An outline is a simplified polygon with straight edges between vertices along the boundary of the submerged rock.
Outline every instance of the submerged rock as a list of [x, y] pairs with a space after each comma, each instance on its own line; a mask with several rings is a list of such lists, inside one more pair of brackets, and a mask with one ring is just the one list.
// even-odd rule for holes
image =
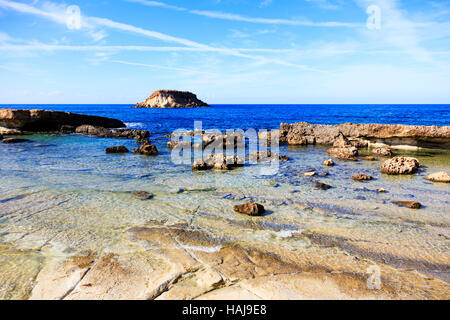
[[2, 141], [3, 143], [8, 144], [14, 144], [19, 143], [30, 142], [30, 140], [21, 138], [4, 138]]
[[420, 202], [412, 201], [394, 201], [393, 203], [399, 206], [404, 207], [410, 208], [413, 209], [420, 209], [422, 206]]
[[392, 150], [388, 148], [382, 147], [381, 148], [377, 148], [372, 151], [373, 154], [385, 157], [392, 157], [393, 155]]
[[323, 163], [323, 165], [328, 166], [334, 166], [335, 164], [333, 160], [331, 159], [327, 159], [329, 160], [325, 160]]
[[322, 190], [327, 190], [333, 187], [331, 186], [326, 184], [319, 181], [315, 181], [314, 184], [315, 184], [315, 188]]
[[265, 208], [261, 204], [255, 203], [250, 202], [242, 205], [235, 205], [234, 207], [234, 211], [252, 216], [262, 216], [265, 212]]
[[60, 131], [62, 126], [72, 126], [76, 127], [82, 125], [87, 125], [100, 126], [108, 128], [118, 128], [125, 127], [125, 124], [119, 120], [110, 118], [77, 114], [66, 112], [42, 110], [32, 110], [10, 109], [0, 109], [0, 127], [3, 127], [11, 129], [17, 129], [22, 131], [39, 132], [47, 132]]
[[159, 153], [159, 152], [155, 146], [151, 144], [144, 144], [139, 147], [135, 148], [133, 151], [134, 154], [138, 154], [150, 156], [158, 155]]
[[137, 199], [144, 200], [152, 199], [154, 196], [154, 195], [145, 191], [135, 191], [137, 192], [133, 192], [133, 194]]
[[450, 183], [450, 175], [446, 172], [435, 172], [437, 173], [433, 173], [425, 177], [426, 180], [434, 182], [449, 183]]
[[144, 102], [137, 103], [134, 107], [141, 108], [184, 108], [205, 107], [209, 107], [208, 104], [198, 99], [196, 95], [190, 92], [185, 91], [167, 90], [157, 90], [150, 95]]
[[353, 180], [358, 181], [368, 181], [373, 179], [373, 177], [365, 174], [356, 174], [358, 175], [353, 175], [352, 178]]
[[124, 146], [114, 146], [106, 149], [106, 153], [109, 154], [116, 154], [129, 153], [129, 150]]
[[371, 156], [365, 156], [361, 158], [362, 160], [371, 161], [376, 161], [377, 159], [375, 157]]
[[417, 159], [409, 157], [395, 157], [385, 161], [381, 168], [382, 173], [385, 173], [391, 175], [409, 174], [413, 174], [417, 172], [419, 168], [419, 162]]

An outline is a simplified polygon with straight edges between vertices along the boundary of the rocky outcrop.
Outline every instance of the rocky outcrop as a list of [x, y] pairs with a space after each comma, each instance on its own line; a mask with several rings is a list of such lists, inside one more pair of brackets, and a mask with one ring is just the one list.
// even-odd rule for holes
[[436, 172], [425, 177], [426, 180], [433, 182], [450, 183], [450, 175], [446, 172]]
[[410, 157], [395, 157], [384, 162], [381, 168], [382, 173], [385, 173], [390, 175], [413, 174], [417, 172], [419, 168], [419, 162], [417, 159]]
[[265, 209], [263, 205], [256, 203], [245, 203], [247, 204], [239, 205], [235, 205], [233, 210], [239, 213], [246, 214], [252, 216], [261, 216], [265, 213]]
[[213, 169], [220, 170], [230, 170], [235, 168], [244, 166], [244, 159], [240, 158], [236, 156], [226, 156], [219, 154], [211, 154], [207, 156], [206, 160], [201, 159], [195, 160], [192, 166], [193, 170], [201, 171]]
[[133, 139], [143, 141], [149, 138], [149, 132], [145, 130], [123, 129], [119, 129], [111, 130], [103, 127], [97, 126], [87, 125], [83, 125], [75, 128], [75, 133], [98, 137], [106, 138], [129, 139]]
[[198, 99], [196, 95], [190, 92], [185, 91], [167, 90], [159, 90], [154, 92], [144, 101], [136, 104], [135, 107], [140, 108], [186, 108], [205, 107], [209, 107], [208, 104]]
[[61, 127], [66, 126], [76, 127], [82, 125], [86, 125], [99, 126], [107, 128], [119, 128], [126, 127], [122, 121], [110, 118], [77, 114], [66, 112], [42, 110], [31, 110], [9, 109], [0, 109], [0, 127], [27, 132], [53, 132], [60, 131]]
[[423, 147], [450, 149], [450, 126], [419, 126], [401, 125], [379, 124], [358, 124], [348, 123], [337, 125], [327, 125], [311, 124], [304, 122], [290, 124], [282, 123], [280, 126], [280, 143], [285, 143], [295, 145], [320, 144], [327, 145], [333, 145], [341, 134], [349, 139], [353, 146], [360, 147], [360, 141], [369, 141], [372, 143], [382, 143], [394, 146], [397, 145], [409, 145]]

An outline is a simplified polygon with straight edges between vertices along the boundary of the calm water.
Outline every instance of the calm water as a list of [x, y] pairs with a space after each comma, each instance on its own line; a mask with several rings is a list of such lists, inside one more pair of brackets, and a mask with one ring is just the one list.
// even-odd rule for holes
[[[152, 132], [151, 138], [162, 153], [156, 157], [105, 154], [105, 147], [123, 144], [131, 150], [137, 145], [134, 141], [96, 138], [77, 135], [32, 135], [28, 137], [33, 142], [13, 145], [0, 144], [0, 299], [25, 298], [31, 293], [38, 272], [48, 263], [91, 250], [100, 254], [110, 252], [131, 252], [142, 249], [130, 244], [124, 234], [127, 229], [154, 221], [170, 224], [185, 223], [237, 243], [264, 249], [267, 242], [305, 253], [316, 248], [306, 235], [311, 234], [336, 239], [339, 249], [330, 249], [330, 260], [345, 267], [348, 254], [370, 259], [376, 263], [404, 270], [415, 270], [449, 282], [450, 240], [450, 195], [448, 185], [429, 183], [424, 178], [428, 173], [450, 169], [450, 152], [435, 150], [399, 153], [417, 157], [423, 166], [418, 174], [405, 177], [392, 177], [380, 174], [381, 161], [338, 162], [334, 168], [325, 168], [322, 163], [327, 157], [325, 147], [281, 147], [281, 153], [289, 156], [291, 161], [283, 163], [275, 176], [260, 176], [261, 163], [226, 172], [193, 172], [189, 166], [172, 164], [165, 134], [177, 128], [193, 129], [193, 120], [203, 120], [204, 128], [278, 128], [280, 123], [302, 121], [327, 124], [346, 122], [395, 123], [422, 125], [450, 125], [450, 105], [416, 106], [327, 106], [323, 105], [305, 106], [219, 106], [197, 109], [134, 109], [127, 105], [42, 105], [30, 107], [74, 112], [118, 118], [132, 127], [146, 129]], [[252, 218], [234, 214], [233, 205], [255, 200], [266, 207], [269, 214], [262, 218]], [[420, 210], [403, 209], [393, 204], [394, 200], [417, 200], [425, 206]], [[132, 192], [145, 190], [156, 195], [152, 200], [143, 201], [133, 197]], [[366, 173], [376, 178], [369, 182], [354, 182], [350, 176], [356, 173]], [[325, 177], [307, 177], [302, 174], [310, 168], [330, 174]], [[335, 187], [327, 191], [316, 190], [313, 186], [316, 179]], [[379, 188], [387, 189], [386, 193], [375, 192]]]

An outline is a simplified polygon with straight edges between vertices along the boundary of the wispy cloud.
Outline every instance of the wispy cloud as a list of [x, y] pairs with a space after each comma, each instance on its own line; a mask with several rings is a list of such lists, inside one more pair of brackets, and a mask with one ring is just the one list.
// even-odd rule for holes
[[[96, 17], [82, 16], [83, 28], [87, 28], [90, 30], [95, 27], [100, 27], [113, 29], [115, 30], [128, 32], [158, 40], [184, 45], [188, 47], [197, 48], [224, 54], [253, 60], [263, 64], [275, 64], [310, 71], [323, 72], [319, 70], [302, 64], [289, 63], [281, 59], [275, 59], [243, 53], [238, 50], [218, 47], [214, 47], [186, 39], [172, 36], [159, 32], [145, 29], [128, 24], [123, 23], [104, 18]], [[64, 11], [52, 12], [47, 12], [28, 5], [11, 1], [0, 0], [0, 6], [6, 8], [21, 12], [43, 17], [62, 24], [66, 24], [66, 19], [67, 17]]]
[[[362, 27], [365, 25], [361, 23], [335, 22], [334, 21], [328, 22], [316, 22], [305, 20], [283, 19], [274, 19], [254, 17], [249, 17], [237, 14], [214, 11], [199, 10], [177, 7], [160, 2], [141, 0], [126, 0], [124, 1], [137, 3], [149, 6], [154, 6], [181, 11], [185, 11], [191, 14], [212, 18], [224, 20], [237, 21], [262, 24], [281, 25], [301, 26], [308, 27], [347, 27], [349, 28]], [[263, 0], [260, 4], [262, 7], [270, 4], [273, 0]]]

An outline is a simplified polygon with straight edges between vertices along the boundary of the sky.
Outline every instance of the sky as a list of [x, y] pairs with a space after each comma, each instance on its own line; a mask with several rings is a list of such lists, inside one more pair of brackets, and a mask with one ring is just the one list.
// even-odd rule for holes
[[118, 0], [18, 1], [0, 0], [0, 104], [133, 104], [146, 98], [156, 89], [189, 90], [210, 104], [398, 104], [450, 103], [450, 0], [198, 0], [194, 1], [178, 0]]

